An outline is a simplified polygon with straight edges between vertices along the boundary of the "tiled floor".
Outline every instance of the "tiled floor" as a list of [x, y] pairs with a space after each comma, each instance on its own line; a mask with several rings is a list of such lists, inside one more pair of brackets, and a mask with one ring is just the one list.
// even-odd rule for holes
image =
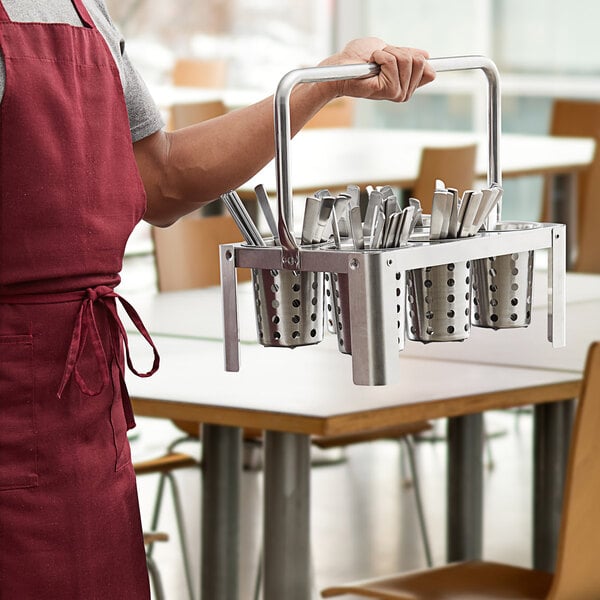
[[[312, 468], [312, 549], [315, 578], [315, 593], [327, 585], [355, 579], [424, 567], [425, 561], [417, 522], [412, 488], [406, 484], [401, 446], [393, 441], [382, 441], [348, 448], [346, 462], [333, 466]], [[492, 439], [490, 447], [494, 466], [485, 471], [485, 558], [530, 566], [531, 497], [531, 415], [497, 411], [486, 416], [486, 426], [491, 433], [504, 433]], [[418, 459], [426, 513], [435, 564], [443, 563], [445, 552], [445, 442], [423, 442], [418, 444]], [[242, 478], [241, 585], [240, 600], [251, 600], [260, 545], [262, 473], [245, 471]], [[172, 534], [171, 541], [156, 547], [155, 557], [160, 568], [168, 600], [183, 600], [187, 597], [170, 499], [165, 505], [161, 528]], [[194, 470], [178, 474], [185, 506], [189, 547], [198, 590], [200, 489], [199, 475]], [[134, 458], [145, 458], [161, 451], [178, 433], [169, 422], [139, 418], [139, 435], [132, 443]], [[138, 479], [143, 519], [148, 522], [156, 482], [154, 475]], [[445, 426], [441, 421], [436, 430], [442, 434]], [[189, 450], [199, 451], [193, 444]]]

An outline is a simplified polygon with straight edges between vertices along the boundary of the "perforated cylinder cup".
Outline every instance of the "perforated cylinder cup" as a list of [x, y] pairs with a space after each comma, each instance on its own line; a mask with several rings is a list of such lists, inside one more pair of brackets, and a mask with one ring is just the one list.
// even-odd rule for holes
[[534, 251], [527, 251], [473, 261], [473, 326], [497, 329], [525, 327], [530, 324], [531, 319], [534, 255]]
[[323, 273], [285, 270], [252, 269], [252, 278], [255, 306], [258, 341], [264, 346], [293, 347], [316, 344], [322, 341], [324, 330], [324, 290]]
[[471, 261], [466, 261], [411, 270], [407, 275], [407, 334], [410, 340], [425, 342], [436, 342], [461, 341], [470, 336], [471, 271]]
[[344, 273], [325, 273], [326, 288], [325, 293], [325, 301], [327, 318], [329, 330], [337, 335], [338, 348], [341, 353], [348, 354], [352, 354], [351, 332], [349, 298], [348, 275]]

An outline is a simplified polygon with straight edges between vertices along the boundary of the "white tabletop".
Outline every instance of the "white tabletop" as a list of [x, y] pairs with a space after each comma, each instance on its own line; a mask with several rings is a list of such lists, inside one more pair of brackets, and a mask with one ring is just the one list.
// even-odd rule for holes
[[[567, 348], [555, 350], [546, 340], [543, 289], [538, 289], [535, 296], [532, 324], [529, 328], [499, 331], [473, 328], [470, 339], [462, 343], [430, 344], [409, 343], [399, 356], [400, 384], [377, 387], [357, 386], [352, 383], [351, 357], [338, 353], [335, 338], [329, 334], [320, 345], [291, 350], [261, 347], [255, 341], [253, 314], [245, 314], [250, 342], [241, 345], [241, 372], [228, 373], [224, 370], [222, 341], [215, 326], [220, 294], [217, 288], [162, 294], [148, 298], [145, 305], [139, 297], [134, 302], [154, 336], [163, 360], [159, 372], [149, 380], [141, 380], [129, 375], [128, 380], [132, 396], [151, 401], [153, 414], [158, 404], [166, 417], [175, 409], [189, 416], [192, 409], [194, 416], [223, 424], [239, 424], [248, 412], [254, 413], [247, 425], [318, 434], [379, 426], [393, 415], [396, 422], [439, 417], [519, 403], [527, 403], [542, 399], [564, 399], [566, 392], [575, 395], [589, 342], [600, 338], [600, 321], [592, 316], [600, 310], [600, 276], [568, 274]], [[136, 363], [148, 355], [137, 336], [131, 336]], [[252, 296], [248, 286], [243, 286], [239, 306], [252, 311]], [[536, 287], [543, 288], [544, 273], [538, 273]], [[511, 399], [509, 394], [518, 392], [522, 396]], [[209, 335], [212, 340], [194, 338]]]
[[[129, 373], [126, 378], [131, 396], [151, 404], [152, 410], [137, 410], [141, 414], [186, 418], [219, 424], [276, 429], [301, 433], [325, 434], [379, 427], [391, 422], [405, 422], [461, 414], [529, 402], [528, 398], [512, 398], [507, 392], [530, 390], [531, 394], [542, 393], [544, 399], [553, 398], [547, 387], [556, 387], [554, 399], [563, 398], [565, 389], [572, 391], [578, 384], [581, 375], [573, 372], [478, 365], [472, 367], [451, 361], [430, 360], [401, 356], [398, 362], [401, 384], [375, 387], [356, 386], [352, 383], [350, 358], [321, 346], [298, 348], [294, 351], [254, 346], [244, 347], [241, 370], [236, 373], [224, 372], [221, 343], [198, 340], [158, 337], [155, 341], [161, 354], [161, 368], [150, 379], [139, 379]], [[136, 362], [143, 362], [144, 349], [139, 336], [131, 336]]]
[[[300, 131], [292, 141], [290, 148], [291, 182], [294, 191], [311, 193], [324, 187], [339, 188], [349, 184], [366, 185], [395, 185], [399, 187], [411, 187], [417, 178], [422, 148], [430, 146], [442, 147], [478, 143], [477, 178], [486, 178], [488, 170], [487, 136], [467, 132], [388, 129], [339, 128], [335, 129], [308, 129]], [[595, 145], [594, 139], [505, 134], [501, 138], [499, 157], [502, 175], [506, 178], [528, 175], [572, 172], [584, 168], [592, 161]], [[250, 194], [256, 184], [261, 183], [272, 193], [276, 188], [275, 163], [271, 162], [245, 185], [240, 188], [241, 192]]]
[[[129, 295], [128, 299], [133, 303], [151, 333], [214, 340], [223, 340], [223, 323], [220, 287], [202, 289], [150, 294]], [[567, 336], [575, 340], [574, 330], [588, 326], [579, 322], [579, 312], [574, 310], [578, 304], [588, 305], [597, 301], [600, 307], [600, 276], [574, 273], [567, 273], [567, 313], [568, 317]], [[446, 354], [451, 351], [453, 357], [469, 352], [468, 348], [474, 348], [473, 352], [477, 353], [478, 344], [474, 341], [481, 338], [485, 344], [498, 342], [504, 346], [504, 338], [509, 348], [526, 330], [518, 330], [498, 332], [473, 328], [471, 338], [463, 343], [423, 345], [419, 343], [409, 342], [404, 352], [413, 350], [420, 356], [437, 356], [440, 352]], [[534, 309], [531, 337], [540, 342], [541, 347], [551, 353], [557, 352], [557, 357], [569, 352], [569, 348], [556, 351], [545, 339], [547, 292], [547, 272], [536, 269], [532, 305]], [[238, 312], [240, 328], [240, 339], [244, 343], [257, 344], [253, 295], [250, 282], [238, 285]], [[496, 351], [490, 359], [496, 361]], [[594, 331], [594, 326], [590, 324], [590, 332]], [[600, 328], [600, 319], [595, 320]]]
[[213, 88], [188, 86], [158, 85], [149, 85], [149, 90], [155, 102], [160, 108], [167, 109], [176, 104], [188, 104], [218, 100], [222, 100], [227, 107], [233, 109], [249, 105], [257, 102], [264, 98], [269, 96], [269, 94], [260, 90], [248, 89], [226, 88]]

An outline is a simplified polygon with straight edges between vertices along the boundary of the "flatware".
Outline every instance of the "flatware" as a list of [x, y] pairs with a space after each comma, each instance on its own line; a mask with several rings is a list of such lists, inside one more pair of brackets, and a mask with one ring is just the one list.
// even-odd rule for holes
[[275, 244], [279, 245], [279, 237], [277, 224], [269, 202], [268, 194], [262, 184], [258, 184], [254, 189], [259, 205], [261, 209], [273, 236]]
[[364, 250], [364, 239], [363, 226], [361, 219], [360, 206], [350, 208], [350, 227], [355, 250]]
[[303, 221], [301, 239], [301, 243], [306, 245], [313, 243], [313, 239], [317, 225], [320, 208], [320, 200], [315, 197], [307, 197], [306, 200]]
[[236, 223], [245, 240], [250, 245], [266, 247], [265, 242], [238, 195], [234, 190], [221, 195], [221, 199], [228, 209], [232, 217]]
[[336, 199], [332, 196], [323, 196], [321, 199], [317, 223], [313, 235], [313, 243], [318, 243], [325, 241], [324, 234], [326, 228], [330, 219], [332, 210]]

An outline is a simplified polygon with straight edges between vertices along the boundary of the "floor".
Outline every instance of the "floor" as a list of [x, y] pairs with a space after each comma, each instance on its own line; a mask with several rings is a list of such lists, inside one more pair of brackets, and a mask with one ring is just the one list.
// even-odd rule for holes
[[[396, 441], [381, 441], [352, 447], [346, 451], [346, 460], [339, 464], [312, 468], [312, 548], [314, 571], [314, 599], [318, 598], [318, 590], [330, 584], [424, 567], [425, 560], [416, 518], [413, 490], [407, 476], [406, 459]], [[484, 547], [484, 558], [530, 567], [532, 418], [529, 412], [493, 412], [486, 415], [486, 429], [492, 434], [486, 453]], [[419, 469], [434, 562], [443, 564], [445, 553], [445, 442], [424, 441], [416, 445]], [[251, 600], [260, 547], [262, 475], [260, 471], [243, 472], [242, 484], [241, 579], [240, 600]], [[185, 600], [187, 595], [170, 497], [163, 507], [164, 512], [159, 529], [171, 533], [171, 541], [157, 545], [154, 555], [162, 575], [167, 600]], [[198, 472], [191, 470], [177, 475], [185, 505], [186, 528], [198, 599], [199, 523], [201, 493]], [[140, 417], [132, 441], [134, 460], [156, 455], [178, 434], [170, 422]], [[149, 523], [156, 482], [154, 475], [138, 478], [143, 521]], [[445, 423], [437, 422], [434, 430], [443, 437]], [[199, 452], [199, 445], [188, 445], [190, 452]]]

